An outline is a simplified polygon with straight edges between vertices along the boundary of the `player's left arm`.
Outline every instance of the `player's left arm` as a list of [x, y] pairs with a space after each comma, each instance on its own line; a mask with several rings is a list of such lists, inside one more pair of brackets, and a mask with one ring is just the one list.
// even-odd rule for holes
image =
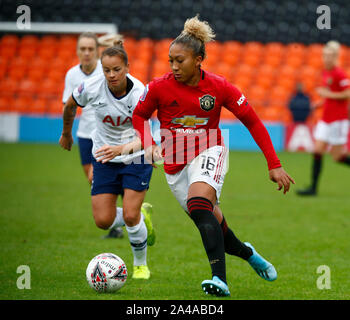
[[69, 151], [70, 151], [73, 143], [72, 132], [72, 128], [74, 120], [76, 114], [77, 106], [78, 106], [72, 95], [68, 98], [68, 99], [64, 106], [63, 113], [63, 128], [60, 139], [59, 138], [59, 143], [62, 147], [63, 148]]
[[340, 100], [349, 99], [350, 99], [350, 88], [344, 89], [346, 90], [335, 92], [337, 91], [332, 91], [329, 89], [325, 87], [320, 87], [316, 89], [317, 92], [321, 97]]
[[338, 84], [341, 89], [340, 91], [334, 91], [330, 90], [328, 87], [323, 86], [316, 89], [317, 93], [322, 97], [327, 98], [339, 100], [350, 99], [350, 82], [346, 74], [342, 71], [338, 71], [336, 75], [335, 80]]

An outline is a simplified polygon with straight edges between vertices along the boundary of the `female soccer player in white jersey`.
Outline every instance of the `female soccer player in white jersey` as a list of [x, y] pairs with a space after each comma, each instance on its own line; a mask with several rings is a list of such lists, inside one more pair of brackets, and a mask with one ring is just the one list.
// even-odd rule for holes
[[[103, 74], [102, 68], [98, 53], [98, 40], [96, 34], [89, 32], [85, 32], [80, 35], [77, 42], [77, 55], [79, 59], [79, 63], [70, 69], [68, 71], [65, 78], [65, 86], [62, 100], [64, 105], [65, 104], [75, 88], [79, 86], [83, 81], [93, 77], [94, 76]], [[92, 159], [91, 150], [92, 146], [91, 133], [95, 127], [94, 109], [90, 106], [86, 106], [83, 110], [80, 118], [77, 133], [81, 162], [84, 172], [90, 183], [92, 180]]]
[[[99, 57], [99, 52], [100, 40], [93, 32], [84, 32], [79, 37], [77, 41], [77, 55], [80, 63], [68, 70], [65, 79], [65, 86], [62, 100], [64, 105], [65, 104], [75, 88], [79, 86], [83, 81], [93, 77], [94, 76], [103, 74], [102, 67]], [[77, 133], [80, 156], [81, 163], [85, 174], [90, 184], [91, 184], [93, 176], [92, 163], [92, 145], [91, 134], [95, 127], [95, 117], [93, 108], [91, 106], [87, 105], [82, 111], [79, 122]], [[123, 238], [123, 230], [121, 227], [111, 228], [105, 238]], [[120, 39], [120, 35], [113, 35], [113, 38], [109, 37], [110, 42], [105, 46], [109, 47], [113, 45], [112, 40]]]
[[[212, 271], [212, 279], [202, 281], [202, 289], [207, 293], [223, 296], [230, 294], [226, 281], [225, 252], [245, 259], [264, 280], [272, 281], [276, 279], [277, 273], [273, 265], [260, 256], [252, 246], [237, 239], [227, 224], [218, 206], [218, 202], [227, 168], [227, 150], [224, 145], [218, 125], [219, 124], [221, 108], [225, 107], [237, 116], [248, 129], [266, 157], [269, 171], [270, 179], [278, 184], [278, 189], [287, 192], [294, 181], [282, 168], [266, 129], [242, 93], [223, 78], [201, 69], [201, 64], [205, 56], [205, 43], [214, 39], [211, 26], [195, 17], [186, 21], [183, 32], [171, 43], [169, 51], [169, 60], [172, 71], [160, 78], [154, 80], [148, 85], [133, 114], [134, 129], [138, 131], [147, 154], [150, 148], [156, 153], [155, 160], [159, 158], [159, 154], [163, 151], [164, 167], [167, 181], [176, 199], [194, 222], [200, 233]], [[162, 151], [153, 143], [147, 121], [156, 109], [160, 123], [161, 135], [164, 139], [162, 143]], [[147, 141], [152, 142], [152, 147], [147, 147]]]
[[[141, 212], [142, 203], [148, 190], [152, 172], [152, 165], [145, 163], [143, 150], [133, 148], [138, 139], [132, 125], [132, 113], [140, 97], [144, 90], [144, 86], [140, 81], [128, 74], [129, 66], [126, 52], [121, 45], [108, 48], [102, 53], [101, 60], [104, 75], [99, 75], [83, 82], [80, 86], [75, 89], [65, 105], [63, 117], [63, 131], [59, 142], [63, 148], [70, 150], [73, 142], [71, 131], [77, 106], [91, 105], [94, 111], [96, 120], [96, 129], [92, 132], [93, 150], [93, 179], [91, 191], [93, 215], [97, 226], [103, 229], [107, 229], [115, 225], [125, 225], [127, 230], [134, 258], [134, 266], [133, 279], [147, 279], [151, 276], [147, 264], [147, 244], [154, 245], [154, 232], [149, 213], [145, 211]], [[123, 195], [123, 210], [121, 215], [116, 209], [116, 203], [118, 195]], [[140, 145], [139, 141], [136, 145]]]

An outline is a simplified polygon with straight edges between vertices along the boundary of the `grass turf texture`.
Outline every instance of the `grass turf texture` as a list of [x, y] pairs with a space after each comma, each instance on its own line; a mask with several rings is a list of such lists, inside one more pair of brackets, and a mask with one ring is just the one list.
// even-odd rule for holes
[[[92, 218], [89, 187], [79, 162], [78, 148], [74, 146], [71, 152], [64, 151], [57, 145], [19, 144], [0, 144], [0, 299], [54, 299], [150, 300], [220, 299], [203, 294], [200, 285], [203, 280], [210, 278], [210, 269], [199, 235], [192, 222], [181, 209], [167, 186], [162, 166], [154, 170], [150, 189], [145, 200], [154, 205], [153, 221], [157, 234], [157, 241], [154, 247], [148, 247], [148, 261], [151, 272], [151, 279], [147, 281], [131, 280], [132, 256], [126, 232], [123, 239], [101, 239], [106, 232], [97, 228]], [[276, 190], [277, 185], [269, 181], [265, 161], [261, 153], [230, 152], [230, 169], [227, 175], [221, 197], [221, 206], [229, 225], [241, 240], [251, 242], [260, 253], [274, 264], [278, 272], [278, 279], [272, 283], [262, 280], [250, 267], [248, 263], [236, 257], [226, 255], [227, 276], [231, 297], [224, 299], [275, 299], [279, 300], [310, 299], [349, 299], [349, 217], [350, 199], [349, 194], [350, 168], [334, 163], [327, 155], [322, 174], [319, 196], [314, 198], [300, 198], [295, 195], [295, 188], [304, 186], [309, 182], [311, 157], [306, 154], [279, 153], [279, 156], [286, 169], [298, 182], [286, 196]], [[91, 258], [102, 252], [112, 252], [123, 258], [128, 268], [129, 277], [125, 286], [116, 294], [99, 294], [90, 289], [85, 278], [85, 270]], [[16, 272], [19, 265], [29, 265], [31, 273], [31, 289], [18, 289], [16, 283], [21, 274]], [[317, 280], [322, 274], [316, 273], [319, 265], [327, 265], [331, 272], [331, 289], [321, 290], [317, 288]]]

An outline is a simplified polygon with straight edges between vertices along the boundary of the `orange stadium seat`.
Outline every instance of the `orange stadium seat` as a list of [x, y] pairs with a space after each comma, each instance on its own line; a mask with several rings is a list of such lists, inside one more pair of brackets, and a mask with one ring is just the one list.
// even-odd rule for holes
[[37, 94], [40, 88], [41, 84], [41, 82], [39, 81], [35, 81], [31, 79], [22, 79], [19, 84], [18, 93], [22, 94], [23, 95], [32, 96]]
[[11, 111], [21, 113], [26, 113], [29, 108], [30, 108], [31, 98], [26, 96], [18, 96], [18, 97], [14, 99], [14, 101], [13, 106]]
[[5, 35], [1, 38], [0, 43], [1, 46], [17, 46], [19, 42], [19, 37], [17, 35], [13, 34], [9, 34]]
[[11, 97], [17, 92], [19, 84], [19, 82], [11, 78], [5, 78], [1, 81], [0, 86], [0, 95], [6, 97]]
[[29, 69], [27, 73], [27, 78], [32, 81], [39, 83], [46, 77], [46, 75], [44, 71], [44, 69], [34, 68], [30, 69]]
[[37, 48], [39, 44], [39, 40], [40, 41], [37, 36], [31, 35], [25, 35], [20, 39], [19, 44], [20, 48], [25, 48], [32, 47]]
[[24, 47], [20, 47], [18, 52], [19, 56], [27, 60], [30, 60], [36, 56], [37, 52], [37, 48], [35, 47], [26, 46]]
[[38, 48], [37, 55], [38, 57], [44, 61], [47, 61], [52, 59], [56, 57], [57, 53], [57, 51], [55, 47], [51, 46], [41, 46]]
[[285, 49], [285, 45], [279, 42], [271, 42], [266, 44], [264, 49], [268, 54], [277, 55], [281, 55], [284, 53]]
[[276, 107], [274, 106], [280, 107], [286, 105], [291, 95], [291, 92], [283, 87], [278, 86], [274, 86], [271, 91], [270, 90], [267, 96], [268, 104], [269, 109], [271, 107]]
[[75, 50], [77, 45], [77, 36], [71, 35], [64, 35], [60, 37], [59, 36], [57, 46], [60, 48], [71, 49]]
[[297, 56], [303, 58], [306, 52], [306, 47], [304, 44], [300, 43], [291, 43], [287, 45], [286, 46], [286, 55], [291, 56]]
[[231, 79], [232, 75], [232, 67], [225, 63], [218, 63], [215, 67], [214, 72], [217, 74], [222, 76], [228, 80]]
[[13, 105], [13, 97], [7, 96], [0, 95], [0, 112], [7, 112], [11, 110]]
[[[52, 99], [54, 100], [49, 100], [48, 105], [48, 113], [58, 115], [62, 115], [63, 109], [63, 105], [60, 99]], [[77, 108], [80, 109], [82, 108]]]
[[9, 59], [14, 58], [17, 52], [17, 48], [16, 47], [8, 46], [0, 46], [0, 57], [2, 58]]
[[43, 114], [47, 112], [48, 107], [48, 103], [46, 99], [42, 98], [38, 98], [34, 100], [32, 106], [31, 104], [31, 108], [28, 111], [28, 113], [39, 114]]
[[237, 56], [241, 54], [243, 46], [244, 45], [240, 42], [236, 41], [227, 41], [222, 44], [222, 51], [226, 54], [237, 55]]
[[253, 108], [257, 108], [264, 107], [265, 105], [266, 96], [267, 94], [265, 89], [257, 85], [250, 87], [246, 95], [249, 102]]
[[52, 47], [56, 48], [57, 47], [59, 42], [59, 38], [57, 36], [53, 35], [45, 35], [41, 37], [40, 42], [40, 47]]
[[64, 87], [64, 82], [58, 83], [55, 81], [48, 79], [41, 83], [39, 92], [38, 93], [38, 97], [43, 98], [53, 98], [60, 97], [62, 94]]
[[124, 44], [123, 44], [126, 51], [128, 55], [129, 60], [132, 60], [135, 55], [136, 57], [138, 49], [137, 48], [137, 41], [133, 38], [129, 37], [125, 37], [127, 38], [124, 38]]

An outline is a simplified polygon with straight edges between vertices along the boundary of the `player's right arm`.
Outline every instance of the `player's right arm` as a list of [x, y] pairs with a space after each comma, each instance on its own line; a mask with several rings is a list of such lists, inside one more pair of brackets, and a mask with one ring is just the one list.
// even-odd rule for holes
[[76, 114], [77, 106], [78, 106], [72, 95], [68, 98], [68, 99], [64, 106], [63, 115], [63, 128], [61, 136], [59, 140], [59, 144], [65, 149], [70, 151], [73, 143], [72, 130], [72, 128], [74, 120]]

